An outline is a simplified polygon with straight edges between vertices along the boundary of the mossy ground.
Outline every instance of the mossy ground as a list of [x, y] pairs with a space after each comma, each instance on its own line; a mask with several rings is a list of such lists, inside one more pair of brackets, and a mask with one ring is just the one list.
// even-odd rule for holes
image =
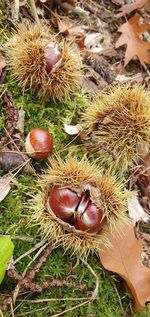
[[[72, 119], [76, 123], [78, 120], [78, 112], [84, 109], [86, 95], [81, 91], [74, 94], [68, 103], [54, 103], [50, 101], [39, 100], [36, 95], [32, 95], [28, 92], [23, 94], [15, 82], [11, 78], [8, 73], [5, 83], [12, 93], [17, 107], [25, 109], [25, 135], [32, 127], [42, 127], [47, 129], [53, 134], [55, 151], [60, 153], [63, 158], [66, 153], [65, 149], [71, 140], [69, 136], [63, 131], [63, 123]], [[18, 186], [12, 188], [8, 196], [0, 204], [0, 234], [8, 234], [12, 236], [23, 236], [33, 238], [33, 242], [14, 240], [15, 247], [14, 254], [14, 260], [22, 254], [26, 252], [38, 242], [41, 240], [36, 227], [28, 226], [31, 216], [31, 210], [27, 203], [32, 191], [33, 194], [37, 176], [21, 173], [17, 176]], [[57, 287], [46, 290], [39, 294], [33, 294], [27, 297], [27, 299], [33, 299], [86, 297], [95, 287], [95, 281], [92, 275], [87, 268], [80, 263], [75, 269], [76, 259], [71, 257], [60, 248], [52, 252], [37, 276], [36, 281], [40, 283], [44, 280], [50, 280], [53, 278], [65, 279], [73, 275], [77, 284], [81, 282], [87, 284], [87, 289], [82, 291], [66, 287]], [[99, 295], [90, 308], [86, 305], [75, 310], [65, 313], [66, 317], [82, 316], [101, 317], [123, 317], [123, 313], [119, 303], [118, 297], [114, 288], [114, 283], [118, 289], [126, 316], [131, 316], [128, 296], [124, 289], [122, 282], [118, 276], [107, 272], [101, 267], [99, 259], [95, 256], [91, 256], [88, 261], [92, 268], [98, 275], [100, 284], [99, 287]], [[73, 301], [65, 300], [63, 301], [58, 301], [35, 303], [28, 303], [18, 302], [14, 311], [15, 317], [22, 317], [26, 316], [35, 317], [49, 317], [54, 314], [78, 304], [80, 301]], [[17, 283], [7, 278], [6, 277], [0, 287], [1, 300], [4, 294], [10, 294]], [[22, 273], [31, 259], [28, 255], [20, 261], [16, 266], [18, 272]], [[32, 162], [38, 174], [42, 173], [47, 165], [48, 161], [43, 162]], [[69, 150], [80, 156], [82, 155], [81, 148], [83, 147], [75, 143]], [[146, 317], [150, 316], [150, 304], [144, 312], [135, 314], [136, 317]], [[4, 316], [11, 316], [11, 312], [9, 308], [8, 310], [3, 312]], [[1, 129], [2, 128], [4, 119], [0, 120]]]

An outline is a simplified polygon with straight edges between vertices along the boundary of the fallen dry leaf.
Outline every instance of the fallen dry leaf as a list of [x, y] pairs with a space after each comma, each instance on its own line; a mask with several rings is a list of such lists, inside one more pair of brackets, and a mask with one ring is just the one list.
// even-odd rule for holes
[[71, 135], [75, 135], [79, 133], [79, 132], [83, 130], [82, 126], [80, 124], [72, 125], [64, 124], [64, 129], [67, 134]]
[[137, 222], [143, 220], [141, 221], [147, 222], [149, 220], [149, 216], [144, 210], [140, 204], [138, 200], [138, 193], [136, 191], [132, 191], [131, 195], [128, 199], [128, 205], [129, 217], [131, 218], [133, 226], [135, 226]]
[[135, 16], [131, 18], [118, 29], [119, 30], [117, 31], [122, 33], [115, 45], [116, 49], [117, 48], [125, 44], [127, 45], [127, 47], [125, 55], [125, 67], [133, 57], [137, 56], [142, 64], [146, 63], [149, 64], [150, 62], [150, 52], [149, 54], [150, 47], [150, 43], [144, 41], [139, 38], [139, 34], [140, 35], [147, 31], [150, 26], [150, 24], [145, 23], [140, 25], [138, 24], [139, 22], [140, 16], [136, 15]]
[[140, 73], [138, 73], [134, 75], [129, 77], [130, 76], [126, 76], [122, 74], [118, 74], [115, 79], [115, 81], [122, 83], [131, 82], [131, 83], [136, 82], [134, 83], [142, 84], [143, 80], [142, 74]]
[[150, 301], [150, 269], [143, 265], [141, 256], [143, 241], [142, 239], [136, 239], [134, 229], [132, 226], [125, 224], [120, 233], [113, 235], [109, 233], [106, 234], [112, 246], [108, 248], [102, 245], [100, 253], [99, 252], [100, 259], [104, 268], [110, 271], [118, 273], [125, 281], [128, 289], [129, 289], [133, 297], [135, 306], [135, 311], [140, 311], [144, 310], [146, 302]]
[[99, 33], [90, 33], [92, 34], [87, 34], [84, 40], [84, 44], [87, 49], [91, 49], [91, 48], [95, 47], [100, 44], [101, 38], [101, 34]]
[[0, 202], [6, 197], [10, 190], [11, 189], [10, 182], [12, 180], [12, 176], [2, 176], [4, 177], [0, 177]]
[[17, 128], [22, 134], [24, 133], [24, 129], [25, 115], [25, 111], [22, 109], [21, 108], [18, 112], [18, 115]]
[[4, 57], [0, 52], [0, 76], [2, 73], [2, 71], [5, 66], [6, 66], [6, 62]]
[[130, 13], [135, 10], [138, 9], [142, 8], [149, 0], [136, 0], [135, 2], [128, 4], [122, 6], [118, 11], [122, 11], [115, 16], [118, 18], [119, 18], [125, 15]]
[[64, 36], [69, 36], [74, 35], [79, 36], [85, 34], [85, 32], [81, 26], [75, 25], [72, 21], [72, 20], [67, 17], [66, 16], [61, 19], [57, 15], [55, 22], [55, 27], [57, 23], [58, 30], [59, 28], [59, 33], [66, 35]]

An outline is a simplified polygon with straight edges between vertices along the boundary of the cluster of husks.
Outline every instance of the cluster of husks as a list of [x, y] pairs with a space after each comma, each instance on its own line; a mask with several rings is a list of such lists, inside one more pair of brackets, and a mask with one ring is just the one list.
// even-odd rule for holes
[[39, 184], [40, 188], [38, 195], [34, 199], [34, 221], [40, 225], [40, 229], [43, 236], [48, 238], [54, 244], [63, 246], [65, 250], [69, 249], [79, 257], [86, 257], [90, 251], [98, 251], [101, 242], [110, 244], [106, 239], [102, 229], [105, 224], [107, 223], [108, 228], [112, 231], [121, 226], [119, 225], [126, 220], [126, 194], [123, 193], [122, 185], [116, 181], [114, 177], [109, 174], [103, 174], [95, 165], [91, 165], [87, 160], [83, 159], [80, 161], [74, 158], [69, 157], [64, 163], [60, 158], [51, 160], [51, 166], [46, 174], [42, 178]]
[[146, 92], [142, 86], [129, 87], [128, 84], [113, 88], [109, 93], [102, 94], [95, 103], [88, 106], [85, 112], [82, 116], [82, 123], [83, 129], [81, 136], [86, 145], [86, 150], [97, 154], [102, 165], [114, 166], [118, 168], [120, 172], [126, 171], [133, 163], [138, 162], [139, 155], [138, 148], [141, 144], [145, 144], [149, 143], [150, 137], [150, 96], [148, 92]]
[[57, 41], [55, 36], [50, 33], [48, 28], [44, 26], [39, 28], [37, 25], [21, 25], [18, 28], [18, 32], [10, 39], [7, 50], [11, 68], [15, 78], [23, 89], [29, 88], [32, 92], [37, 92], [41, 95], [45, 95], [54, 99], [62, 100], [68, 98], [71, 92], [78, 87], [81, 75], [81, 58], [78, 50], [73, 48], [68, 44], [63, 42]]

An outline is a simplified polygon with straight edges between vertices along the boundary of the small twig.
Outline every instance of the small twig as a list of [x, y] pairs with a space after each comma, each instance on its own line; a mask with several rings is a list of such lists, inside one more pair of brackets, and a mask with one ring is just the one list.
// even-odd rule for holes
[[0, 238], [1, 236], [5, 237], [3, 236], [8, 237], [10, 237], [12, 241], [13, 240], [16, 240], [28, 242], [33, 242], [33, 238], [29, 237], [18, 236], [16, 235], [17, 236], [5, 235], [1, 235], [0, 233]]
[[[29, 267], [39, 255], [49, 244], [50, 243], [45, 243], [36, 254], [33, 258], [28, 264], [24, 271], [22, 276], [25, 277], [26, 277], [26, 274]], [[20, 289], [20, 285], [19, 282], [15, 289], [13, 293], [13, 302], [15, 303], [17, 297]], [[40, 291], [41, 291], [41, 287], [37, 285], [37, 290]], [[26, 282], [26, 280], [23, 281], [22, 279], [21, 285], [24, 282]], [[29, 282], [29, 280], [27, 277], [27, 282]], [[33, 288], [34, 290], [34, 287]]]
[[[32, 280], [33, 280], [36, 274], [37, 274], [44, 263], [45, 261], [46, 263], [47, 258], [51, 252], [52, 250], [53, 249], [51, 244], [50, 243], [44, 251], [40, 259], [39, 260], [39, 261], [35, 266], [30, 272], [26, 274], [26, 278], [27, 277]], [[45, 247], [45, 246], [46, 245], [42, 246]], [[41, 252], [41, 250], [40, 248], [41, 253], [43, 250]]]
[[112, 284], [114, 288], [117, 295], [121, 310], [122, 310], [122, 313], [124, 317], [126, 316], [126, 313], [123, 307], [120, 295], [119, 294], [118, 290], [115, 283], [113, 281]]
[[94, 290], [90, 299], [91, 301], [95, 300], [98, 294], [99, 282], [98, 276], [97, 275], [90, 265], [83, 259], [82, 260], [82, 261], [87, 267], [95, 278], [96, 280], [96, 285]]
[[144, 69], [148, 75], [149, 76], [150, 76], [150, 72], [145, 63], [142, 64], [142, 65]]
[[19, 20], [19, 0], [14, 0], [14, 7], [12, 11], [12, 19]]
[[69, 12], [71, 12], [77, 15], [82, 15], [86, 17], [89, 16], [89, 11], [87, 11], [79, 7], [78, 6], [74, 7], [72, 5], [67, 2], [62, 2], [60, 5], [61, 8]]
[[43, 240], [38, 243], [32, 248], [23, 254], [18, 258], [15, 260], [14, 260], [13, 264], [14, 262], [14, 265], [20, 261], [20, 260], [29, 255], [38, 249], [43, 245], [44, 245], [45, 241], [46, 240]]
[[0, 308], [0, 317], [4, 317], [2, 310]]
[[18, 299], [15, 301], [20, 302], [35, 303], [41, 303], [45, 302], [48, 303], [46, 302], [59, 301], [77, 301], [84, 300], [88, 300], [87, 297], [80, 298], [80, 297], [78, 298], [54, 298], [44, 299], [30, 300], [26, 300]]
[[35, 2], [34, 0], [29, 0], [30, 5], [32, 10], [33, 16], [35, 20], [35, 21], [40, 28], [41, 26], [41, 24], [38, 16], [36, 7]]
[[50, 316], [51, 317], [57, 317], [62, 315], [70, 311], [72, 311], [76, 309], [89, 303], [89, 300], [86, 301], [82, 303], [72, 307], [61, 312]]
[[29, 158], [28, 160], [26, 160], [22, 165], [21, 163], [20, 168], [18, 168], [16, 173], [12, 175], [14, 176], [10, 177], [10, 179], [8, 180], [0, 191], [0, 193], [4, 191], [3, 190], [7, 187], [7, 185], [11, 184], [10, 183], [13, 179], [19, 172], [30, 160]]
[[14, 312], [12, 300], [10, 304], [12, 317], [15, 317]]

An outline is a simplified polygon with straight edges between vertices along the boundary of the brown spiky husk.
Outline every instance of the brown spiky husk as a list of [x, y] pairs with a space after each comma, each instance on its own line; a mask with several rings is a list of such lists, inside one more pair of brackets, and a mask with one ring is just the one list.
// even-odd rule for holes
[[[82, 64], [80, 55], [76, 47], [76, 50], [68, 44], [63, 42], [58, 42], [55, 36], [49, 33], [48, 27], [44, 26], [40, 27], [40, 28], [36, 25], [26, 24], [28, 25], [22, 25], [22, 24], [18, 26], [18, 33], [13, 36], [9, 41], [7, 50], [9, 58], [11, 68], [13, 72], [14, 77], [18, 82], [20, 86], [24, 89], [29, 89], [34, 92], [38, 92], [40, 95], [47, 96], [51, 98], [60, 100], [67, 99], [72, 92], [79, 87], [79, 84], [81, 76], [81, 66]], [[57, 42], [62, 53], [63, 64], [53, 72], [52, 71], [49, 75], [46, 71], [46, 64], [44, 52], [45, 46], [50, 42]]]
[[97, 153], [100, 163], [115, 166], [122, 172], [126, 171], [131, 166], [138, 160], [138, 147], [142, 144], [146, 144], [150, 142], [150, 94], [144, 90], [144, 87], [140, 86], [136, 86], [132, 88], [127, 85], [122, 85], [124, 86], [113, 87], [109, 93], [103, 94], [98, 98], [96, 102], [90, 105], [82, 116], [82, 120], [83, 132], [81, 136], [85, 142], [86, 148], [89, 152]]
[[118, 182], [115, 178], [108, 173], [104, 175], [100, 169], [99, 171], [94, 164], [90, 164], [86, 158], [79, 161], [75, 158], [68, 157], [64, 163], [60, 158], [50, 160], [50, 167], [46, 174], [40, 179], [39, 184], [40, 187], [38, 193], [33, 200], [32, 203], [34, 207], [33, 221], [40, 226], [40, 229], [42, 236], [48, 239], [57, 246], [62, 245], [65, 251], [69, 249], [71, 253], [83, 258], [88, 256], [89, 252], [96, 252], [100, 249], [100, 244], [110, 245], [103, 232], [103, 230], [96, 234], [92, 234], [77, 230], [72, 226], [59, 219], [55, 216], [49, 206], [49, 209], [46, 203], [48, 194], [53, 186], [66, 187], [76, 191], [79, 194], [85, 190], [89, 190], [92, 201], [102, 210], [107, 220], [107, 224], [110, 231], [113, 232], [120, 229], [122, 224], [127, 221], [126, 210], [126, 200], [127, 194], [123, 192], [123, 185]]

